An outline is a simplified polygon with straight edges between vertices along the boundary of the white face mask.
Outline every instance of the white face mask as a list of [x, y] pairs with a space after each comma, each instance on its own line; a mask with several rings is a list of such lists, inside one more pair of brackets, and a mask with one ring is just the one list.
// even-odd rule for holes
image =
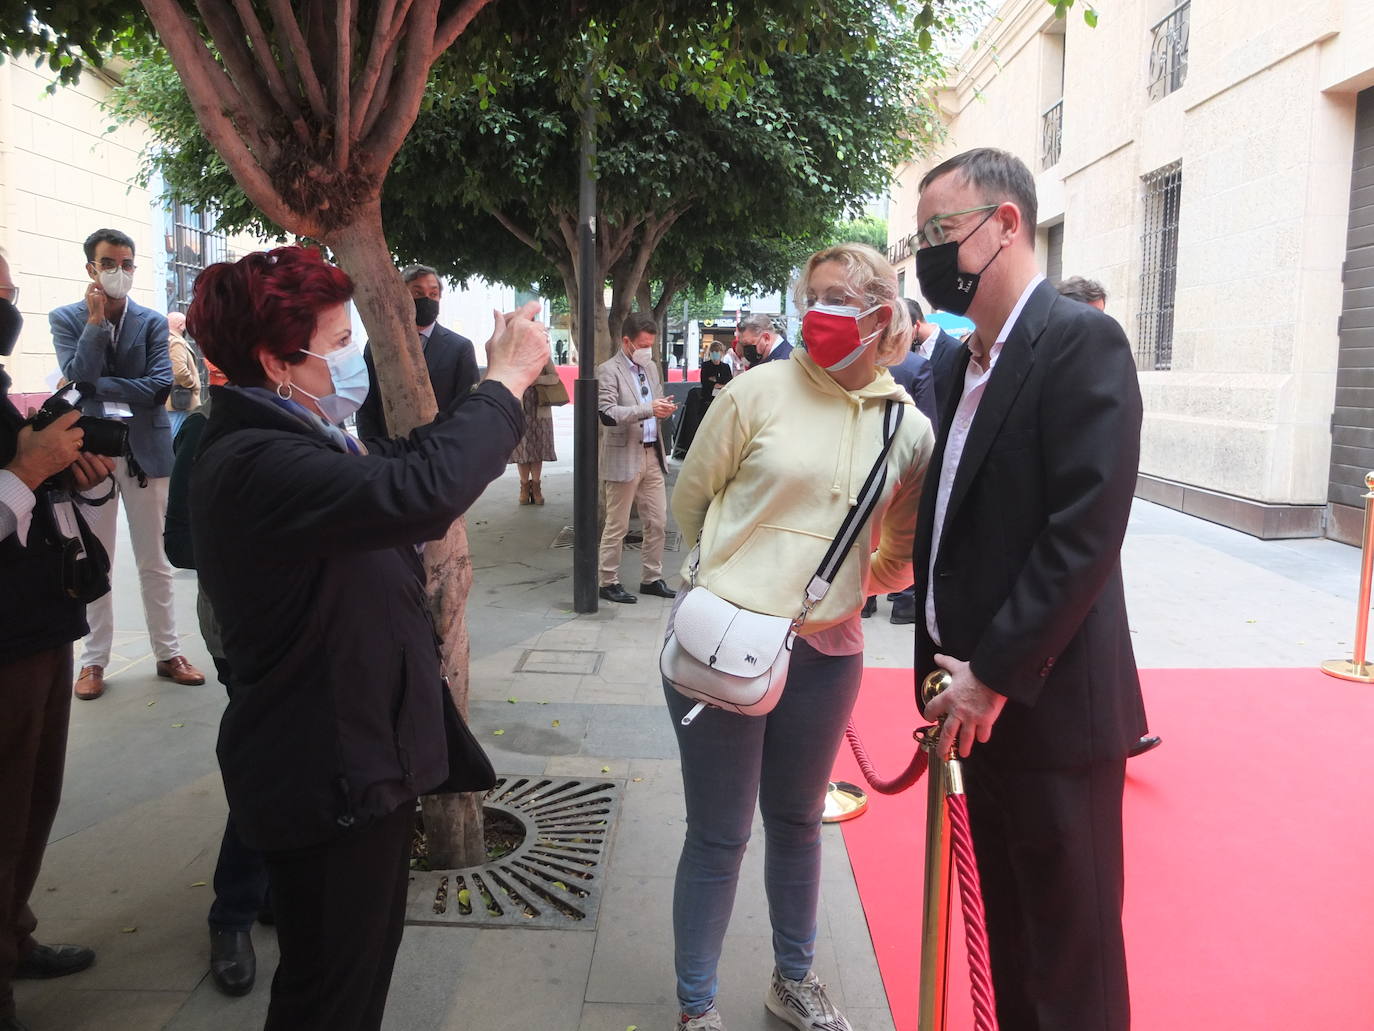
[[106, 295], [113, 300], [119, 300], [125, 298], [129, 293], [133, 283], [133, 273], [119, 268], [105, 270], [99, 270], [98, 275], [101, 286]]
[[632, 360], [636, 363], [642, 365], [648, 365], [652, 359], [652, 348], [638, 348], [633, 351]]

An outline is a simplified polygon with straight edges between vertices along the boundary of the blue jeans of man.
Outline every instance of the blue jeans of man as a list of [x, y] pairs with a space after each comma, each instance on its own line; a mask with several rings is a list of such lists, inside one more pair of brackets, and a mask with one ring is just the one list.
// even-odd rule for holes
[[821, 854], [821, 819], [830, 772], [860, 686], [863, 655], [827, 656], [796, 640], [785, 689], [776, 708], [766, 716], [744, 716], [715, 709], [707, 710], [685, 729], [679, 721], [694, 703], [665, 684], [665, 692], [680, 746], [688, 827], [676, 877], [673, 907], [677, 993], [682, 1012], [697, 1015], [711, 1008], [718, 989], [717, 968], [735, 897], [739, 871], [751, 831], [756, 799], [765, 830], [765, 882], [777, 969], [786, 979], [801, 980], [811, 970], [816, 936]]

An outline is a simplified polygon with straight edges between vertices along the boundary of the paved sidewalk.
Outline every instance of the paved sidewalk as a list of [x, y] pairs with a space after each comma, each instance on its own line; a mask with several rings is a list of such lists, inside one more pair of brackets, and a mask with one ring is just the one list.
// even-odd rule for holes
[[[670, 603], [652, 598], [579, 617], [572, 613], [571, 552], [550, 547], [559, 530], [571, 524], [571, 464], [565, 460], [544, 472], [545, 507], [518, 507], [514, 468], [472, 509], [469, 526], [476, 572], [469, 612], [473, 653], [471, 723], [501, 772], [597, 777], [623, 784], [623, 804], [609, 852], [605, 894], [596, 927], [567, 929], [409, 927], [398, 959], [385, 1026], [393, 1031], [539, 1029], [543, 1031], [666, 1031], [674, 1017], [670, 910], [672, 877], [682, 833], [681, 789], [675, 747], [655, 663]], [[64, 801], [34, 901], [42, 940], [90, 943], [100, 954], [93, 970], [61, 981], [18, 984], [20, 1013], [34, 1031], [260, 1029], [276, 952], [273, 931], [258, 927], [259, 986], [242, 1000], [220, 996], [206, 976], [206, 908], [225, 810], [213, 749], [224, 694], [213, 680], [203, 688], [180, 688], [154, 678], [126, 538], [117, 557], [116, 654], [105, 699], [75, 704]], [[1140, 661], [1145, 666], [1304, 666], [1348, 654], [1359, 553], [1329, 541], [1263, 542], [1140, 502], [1125, 548], [1128, 592]], [[825, 829], [825, 869], [817, 967], [858, 1031], [884, 1031], [892, 1026], [842, 836], [834, 827]], [[760, 846], [749, 852], [724, 957], [720, 1005], [734, 1031], [779, 1031], [783, 1025], [763, 1012], [762, 996], [771, 964]], [[912, 628], [891, 626], [885, 601], [868, 624], [868, 665], [907, 666]], [[516, 672], [530, 649], [601, 655], [596, 672]], [[212, 667], [195, 630], [193, 575], [178, 574], [178, 614], [188, 656], [207, 672]], [[557, 409], [558, 454], [571, 457], [571, 408]], [[627, 549], [624, 581], [638, 584], [638, 553]], [[568, 663], [584, 655], [543, 656]]]

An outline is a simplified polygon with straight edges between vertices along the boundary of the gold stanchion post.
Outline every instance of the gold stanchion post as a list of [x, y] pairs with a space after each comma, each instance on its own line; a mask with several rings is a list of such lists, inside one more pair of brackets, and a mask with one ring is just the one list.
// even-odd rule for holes
[[[921, 746], [929, 751], [925, 863], [918, 1015], [918, 1031], [945, 1031], [947, 1018], [946, 1005], [947, 995], [950, 880], [952, 861], [946, 800], [949, 789], [948, 765], [937, 752], [938, 729], [926, 731]], [[951, 678], [947, 672], [937, 671], [927, 676], [922, 686], [922, 698], [926, 704], [948, 686]]]
[[1321, 668], [1324, 673], [1337, 678], [1366, 683], [1374, 683], [1374, 666], [1365, 661], [1371, 600], [1371, 585], [1374, 581], [1374, 471], [1366, 474], [1365, 512], [1361, 562], [1361, 575], [1352, 660], [1335, 659], [1323, 662]]

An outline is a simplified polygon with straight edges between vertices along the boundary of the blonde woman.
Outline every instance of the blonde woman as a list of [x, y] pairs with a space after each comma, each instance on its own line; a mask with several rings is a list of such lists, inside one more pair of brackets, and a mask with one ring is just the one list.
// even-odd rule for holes
[[678, 722], [694, 704], [664, 684], [668, 705], [679, 738], [688, 826], [677, 874], [673, 911], [680, 1031], [721, 1031], [726, 1026], [716, 1006], [717, 966], [757, 800], [765, 827], [765, 886], [772, 925], [775, 969], [764, 1000], [769, 1010], [798, 1029], [840, 1031], [850, 1027], [812, 971], [820, 877], [820, 821], [829, 772], [860, 685], [864, 644], [860, 610], [868, 594], [900, 590], [909, 585], [916, 510], [934, 438], [931, 426], [885, 369], [908, 353], [912, 329], [891, 266], [878, 252], [862, 244], [843, 244], [811, 256], [795, 290], [803, 310], [802, 345], [787, 361], [766, 363], [730, 385], [711, 405], [679, 475], [671, 505], [685, 539], [699, 539], [701, 555], [695, 582], [743, 608], [779, 616], [798, 615], [805, 588], [881, 452], [885, 403], [894, 398], [908, 405], [888, 456], [886, 486], [867, 532], [860, 532], [823, 601], [814, 608], [795, 643], [785, 689], [774, 711], [754, 718], [711, 708], [685, 729]]

